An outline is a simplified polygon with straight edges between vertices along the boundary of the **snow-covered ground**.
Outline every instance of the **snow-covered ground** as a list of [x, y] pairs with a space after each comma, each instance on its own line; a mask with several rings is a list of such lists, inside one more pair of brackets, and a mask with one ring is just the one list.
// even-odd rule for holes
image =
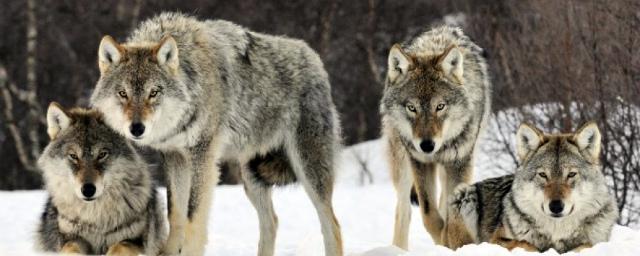
[[[410, 234], [410, 253], [390, 246], [392, 235], [395, 205], [395, 192], [390, 182], [382, 152], [382, 143], [378, 140], [363, 143], [346, 149], [343, 153], [343, 160], [340, 165], [337, 185], [334, 196], [334, 205], [337, 217], [341, 224], [346, 254], [360, 256], [417, 255], [535, 255], [518, 249], [511, 252], [496, 245], [486, 244], [466, 246], [454, 252], [441, 246], [435, 246], [422, 226], [418, 210], [413, 210]], [[258, 239], [258, 223], [255, 211], [246, 197], [241, 186], [221, 186], [216, 189], [209, 227], [209, 243], [207, 247], [207, 255], [255, 255]], [[274, 195], [274, 203], [279, 219], [279, 225], [276, 247], [276, 255], [290, 255], [311, 256], [323, 254], [322, 239], [316, 214], [304, 191], [298, 185], [276, 189]], [[44, 191], [22, 191], [18, 192], [0, 192], [0, 255], [33, 255], [33, 237], [36, 226], [46, 195]], [[616, 226], [610, 242], [599, 244], [593, 248], [584, 250], [580, 255], [640, 255], [640, 232], [624, 227]], [[363, 176], [356, 155], [367, 160], [367, 166], [371, 174]], [[543, 255], [557, 255], [556, 251], [548, 251]], [[477, 163], [487, 159], [483, 156], [479, 156]], [[484, 178], [480, 173], [475, 179]]]

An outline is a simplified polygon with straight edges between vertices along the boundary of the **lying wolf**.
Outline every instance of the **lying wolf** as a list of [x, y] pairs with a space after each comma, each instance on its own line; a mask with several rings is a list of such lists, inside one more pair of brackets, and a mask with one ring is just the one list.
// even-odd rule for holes
[[607, 241], [618, 215], [616, 202], [609, 192], [599, 163], [600, 147], [600, 133], [595, 123], [588, 123], [573, 134], [546, 135], [536, 128], [525, 124], [521, 125], [517, 135], [517, 150], [520, 166], [514, 174], [486, 180], [469, 186], [461, 186], [453, 198], [447, 225], [445, 244], [453, 249], [469, 243], [490, 242], [499, 244], [511, 249], [515, 247], [522, 247], [529, 250], [542, 251], [552, 248], [561, 253], [587, 248], [599, 242]]
[[42, 170], [49, 195], [37, 233], [37, 243], [41, 250], [66, 253], [120, 255], [157, 255], [166, 237], [165, 216], [163, 207], [157, 199], [157, 194], [146, 164], [124, 137], [118, 134], [105, 124], [102, 115], [94, 110], [76, 108], [66, 111], [59, 104], [51, 103], [47, 113], [48, 131], [51, 141], [39, 159], [38, 164]]

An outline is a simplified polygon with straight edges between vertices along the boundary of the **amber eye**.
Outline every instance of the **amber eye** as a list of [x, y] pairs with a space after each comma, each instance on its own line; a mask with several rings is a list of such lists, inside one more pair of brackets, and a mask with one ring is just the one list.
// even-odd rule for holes
[[158, 92], [157, 90], [152, 90], [149, 95], [149, 98], [153, 98], [157, 96]]
[[577, 172], [570, 172], [567, 177], [570, 178], [575, 177], [577, 174]]
[[545, 179], [547, 179], [547, 175], [545, 173], [541, 172], [537, 174], [539, 175], [539, 176]]
[[411, 104], [407, 104], [406, 106], [407, 110], [409, 110], [411, 112], [416, 112], [416, 110], [415, 106]]
[[108, 156], [108, 152], [107, 151], [103, 151], [101, 152], [100, 152], [97, 159], [99, 160], [103, 160], [104, 159]]
[[72, 153], [70, 155], [69, 153], [69, 158], [74, 161], [78, 161], [79, 159], [77, 155]]
[[436, 111], [440, 111], [444, 109], [445, 108], [445, 104], [443, 103], [441, 103], [436, 106]]
[[120, 91], [119, 90], [118, 95], [123, 98], [127, 98], [127, 94], [126, 91]]

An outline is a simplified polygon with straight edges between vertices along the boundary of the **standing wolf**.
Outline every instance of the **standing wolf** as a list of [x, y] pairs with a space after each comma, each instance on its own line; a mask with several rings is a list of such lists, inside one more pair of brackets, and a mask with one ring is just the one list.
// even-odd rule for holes
[[48, 131], [51, 141], [45, 149], [38, 162], [43, 172], [47, 189], [50, 194], [37, 232], [37, 243], [41, 250], [68, 253], [122, 255], [137, 255], [141, 253], [157, 256], [166, 237], [166, 233], [164, 209], [158, 201], [155, 189], [145, 162], [139, 156], [125, 138], [114, 131], [104, 123], [102, 114], [94, 110], [80, 109], [63, 110], [57, 103], [51, 103], [47, 113]]
[[332, 101], [328, 76], [318, 55], [302, 41], [256, 33], [226, 21], [199, 20], [177, 13], [165, 13], [142, 23], [130, 36], [125, 44], [118, 44], [109, 36], [104, 37], [99, 48], [99, 64], [101, 75], [91, 99], [93, 105], [105, 112], [107, 123], [133, 141], [159, 150], [163, 153], [168, 179], [170, 234], [163, 253], [172, 254], [203, 255], [207, 238], [207, 221], [213, 186], [217, 183], [219, 163], [240, 165], [246, 193], [258, 213], [260, 229], [258, 255], [273, 255], [278, 220], [273, 209], [271, 194], [272, 185], [300, 181], [311, 199], [319, 216], [326, 255], [343, 255], [340, 229], [332, 208], [335, 155], [339, 147], [339, 124], [335, 107]]
[[393, 244], [405, 250], [408, 246], [408, 231], [411, 211], [410, 204], [412, 185], [415, 189], [426, 229], [436, 243], [440, 244], [444, 223], [436, 205], [436, 169], [443, 188], [440, 199], [441, 213], [446, 216], [444, 207], [447, 197], [459, 183], [469, 183], [472, 176], [473, 154], [477, 138], [490, 111], [490, 85], [482, 49], [471, 41], [459, 28], [443, 26], [427, 32], [401, 45], [394, 45], [389, 53], [387, 78], [381, 105], [383, 132], [388, 144], [388, 154], [393, 180], [397, 193], [397, 203]]
[[600, 146], [600, 133], [595, 123], [588, 123], [573, 134], [545, 135], [538, 129], [527, 125], [521, 125], [517, 135], [517, 150], [520, 166], [514, 174], [486, 180], [470, 186], [461, 186], [452, 198], [447, 226], [446, 244], [453, 249], [470, 243], [489, 242], [497, 243], [509, 248], [522, 247], [526, 249], [544, 251], [552, 247], [561, 253], [590, 247], [596, 243], [607, 241], [614, 223], [618, 216], [617, 206], [613, 197], [609, 194], [602, 170], [599, 164]]

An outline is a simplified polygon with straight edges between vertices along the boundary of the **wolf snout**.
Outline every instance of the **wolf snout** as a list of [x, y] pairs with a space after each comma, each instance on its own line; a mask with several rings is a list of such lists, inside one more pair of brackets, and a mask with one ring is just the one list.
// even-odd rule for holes
[[131, 124], [129, 129], [131, 134], [136, 137], [143, 135], [145, 128], [144, 124], [136, 122]]
[[90, 183], [85, 183], [81, 188], [81, 192], [82, 194], [85, 198], [85, 200], [92, 200], [91, 198], [95, 195], [96, 191], [96, 188], [94, 184]]
[[429, 139], [425, 139], [419, 145], [421, 150], [426, 153], [432, 153], [435, 148], [435, 143], [433, 140]]
[[560, 200], [552, 200], [549, 204], [549, 210], [553, 213], [553, 217], [560, 217], [564, 209], [564, 203]]

